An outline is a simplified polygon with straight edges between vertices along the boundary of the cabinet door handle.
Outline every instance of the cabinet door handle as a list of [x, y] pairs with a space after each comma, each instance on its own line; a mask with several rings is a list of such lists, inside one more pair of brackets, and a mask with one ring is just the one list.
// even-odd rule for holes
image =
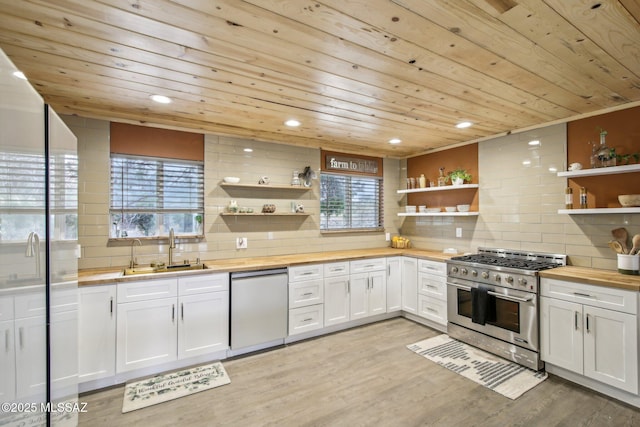
[[578, 330], [578, 318], [579, 314], [578, 311], [575, 311], [574, 314], [574, 326], [575, 330]]
[[590, 315], [588, 313], [586, 316], [586, 332], [589, 333], [590, 333], [590, 329], [589, 322]]
[[348, 280], [346, 281], [347, 289], [347, 294], [350, 294], [351, 293], [350, 288], [350, 280]]
[[390, 265], [387, 266], [388, 273], [388, 277], [390, 277], [391, 273]]
[[113, 315], [113, 297], [111, 297], [110, 300], [110, 314]]
[[21, 327], [19, 329], [19, 345], [21, 349], [24, 348], [24, 341], [23, 337], [24, 333], [24, 329], [25, 328]]
[[181, 303], [181, 319], [184, 320], [184, 303]]
[[172, 321], [176, 320], [175, 319], [175, 304], [172, 304]]
[[6, 352], [9, 352], [9, 331], [7, 328], [5, 331], [5, 346]]
[[592, 295], [578, 292], [573, 292], [574, 295], [577, 296], [588, 298], [593, 298], [593, 296]]

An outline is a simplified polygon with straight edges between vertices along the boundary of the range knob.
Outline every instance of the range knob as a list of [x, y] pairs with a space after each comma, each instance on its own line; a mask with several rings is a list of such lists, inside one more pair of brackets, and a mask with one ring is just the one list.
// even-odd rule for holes
[[506, 280], [509, 284], [513, 284], [514, 280], [515, 279], [511, 276], [507, 276]]
[[478, 272], [476, 270], [472, 270], [471, 273], [473, 277], [477, 277], [478, 276]]
[[450, 271], [452, 272], [450, 273], [456, 273], [458, 272], [458, 268], [457, 266], [453, 266]]
[[466, 268], [462, 268], [461, 270], [461, 274], [466, 275], [468, 274], [468, 270]]
[[518, 281], [519, 285], [522, 286], [526, 286], [527, 284], [527, 280], [524, 278], [519, 278]]
[[489, 278], [489, 273], [485, 271], [481, 273], [482, 277], [482, 278], [487, 279]]
[[501, 280], [501, 276], [498, 274], [496, 274], [494, 278], [494, 279], [496, 282], [500, 282]]

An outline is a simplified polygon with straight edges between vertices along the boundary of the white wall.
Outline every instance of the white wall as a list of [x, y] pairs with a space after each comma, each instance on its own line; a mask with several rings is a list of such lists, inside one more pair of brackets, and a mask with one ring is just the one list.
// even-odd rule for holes
[[[550, 166], [562, 170], [566, 170], [566, 126], [562, 124], [479, 142], [479, 193], [480, 213], [479, 217], [460, 217], [406, 218], [401, 228], [402, 233], [411, 238], [415, 246], [440, 250], [447, 247], [455, 247], [460, 252], [475, 252], [479, 246], [495, 247], [568, 254], [570, 264], [597, 268], [616, 269], [616, 257], [606, 244], [611, 238], [611, 230], [618, 227], [626, 227], [631, 234], [640, 233], [640, 214], [561, 215], [556, 212], [564, 207], [564, 190], [568, 181], [549, 171]], [[532, 147], [527, 144], [534, 139], [542, 141], [540, 146]], [[462, 238], [455, 238], [455, 230], [462, 227]]]
[[[205, 240], [199, 241], [179, 242], [173, 260], [202, 258], [200, 260], [315, 252], [388, 246], [383, 233], [363, 233], [321, 234], [319, 230], [319, 182], [314, 180], [311, 192], [287, 192], [264, 189], [225, 189], [219, 185], [224, 176], [239, 176], [243, 183], [257, 183], [260, 176], [267, 175], [273, 184], [290, 185], [293, 170], [302, 171], [306, 165], [317, 171], [320, 166], [320, 150], [210, 135], [205, 135]], [[109, 241], [109, 122], [66, 116], [64, 120], [78, 138], [79, 172], [79, 240], [82, 247], [82, 257], [79, 261], [80, 269], [120, 267], [128, 266], [131, 247], [126, 243]], [[274, 203], [279, 211], [289, 211], [291, 202], [302, 203], [311, 216], [303, 217], [278, 216], [268, 217], [224, 217], [220, 215], [232, 198], [241, 206], [252, 207], [258, 213], [264, 203]], [[399, 160], [384, 159], [384, 173], [385, 199], [393, 202], [385, 204], [385, 229], [395, 235], [400, 222], [396, 215], [398, 207], [393, 201], [399, 182]], [[167, 241], [143, 241], [143, 247], [135, 247], [138, 263], [143, 264], [158, 260], [167, 261]], [[235, 245], [236, 237], [247, 237], [249, 249], [237, 250]], [[244, 153], [244, 147], [254, 148], [252, 153]]]

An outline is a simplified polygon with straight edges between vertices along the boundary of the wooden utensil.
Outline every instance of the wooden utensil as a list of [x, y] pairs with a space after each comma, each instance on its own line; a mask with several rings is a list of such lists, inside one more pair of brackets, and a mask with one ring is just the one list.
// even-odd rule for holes
[[628, 248], [627, 241], [628, 243], [628, 233], [626, 229], [622, 227], [623, 228], [617, 228], [613, 230], [612, 229], [612, 234], [615, 240], [617, 240], [621, 245], [623, 249], [623, 254], [627, 254], [629, 253]]
[[640, 253], [640, 234], [637, 234], [633, 236], [632, 241], [632, 248], [629, 253], [629, 254], [633, 255], [638, 254]]
[[608, 243], [608, 244], [611, 249], [618, 254], [624, 254], [623, 248], [620, 242], [616, 240], [613, 240]]

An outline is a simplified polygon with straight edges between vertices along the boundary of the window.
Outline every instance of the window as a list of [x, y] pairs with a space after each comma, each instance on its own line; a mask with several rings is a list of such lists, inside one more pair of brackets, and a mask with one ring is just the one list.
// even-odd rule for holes
[[112, 226], [110, 234], [111, 238], [167, 236], [169, 231], [172, 227], [176, 235], [202, 235], [204, 204], [204, 166], [202, 161], [175, 160], [141, 156], [126, 155], [111, 153], [111, 185], [110, 218]]
[[[41, 237], [46, 236], [44, 220], [45, 198], [45, 158], [43, 154], [31, 154], [19, 152], [3, 152], [0, 156], [0, 213], [0, 241], [24, 241], [31, 231], [37, 232]], [[58, 190], [50, 198], [50, 222], [52, 229], [50, 236], [55, 240], [77, 240], [77, 182], [78, 160], [76, 154], [57, 153], [50, 156], [49, 167], [50, 185]]]
[[321, 186], [320, 205], [320, 231], [336, 231], [381, 230], [383, 226], [383, 178], [343, 174], [337, 174], [322, 172], [320, 179]]

